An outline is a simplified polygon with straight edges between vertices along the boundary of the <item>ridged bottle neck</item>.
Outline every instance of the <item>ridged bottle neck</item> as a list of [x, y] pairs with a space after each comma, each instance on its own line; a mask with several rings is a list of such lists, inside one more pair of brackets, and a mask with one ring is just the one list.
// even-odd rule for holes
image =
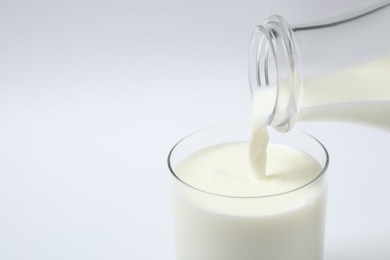
[[251, 41], [249, 61], [249, 78], [251, 90], [253, 94], [258, 88], [263, 87], [274, 88], [276, 95], [273, 112], [269, 117], [269, 124], [282, 132], [286, 132], [292, 128], [297, 117], [299, 99], [302, 86], [298, 49], [294, 37], [294, 32], [285, 19], [278, 15], [274, 15], [269, 18], [264, 25], [256, 27], [252, 35]]

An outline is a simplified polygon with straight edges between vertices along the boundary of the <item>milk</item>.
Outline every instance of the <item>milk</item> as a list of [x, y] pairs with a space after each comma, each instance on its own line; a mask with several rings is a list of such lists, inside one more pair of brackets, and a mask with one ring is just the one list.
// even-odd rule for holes
[[367, 125], [382, 129], [390, 132], [390, 55], [385, 55], [382, 57], [363, 62], [358, 65], [321, 75], [309, 77], [304, 81], [304, 95], [302, 101], [301, 109], [298, 120], [303, 121], [325, 120], [338, 121], [345, 121]]
[[[177, 177], [172, 179], [173, 197], [173, 205], [177, 260], [317, 260], [322, 259], [323, 250], [326, 186], [325, 178], [321, 173], [324, 167], [315, 159], [306, 153], [281, 144], [268, 143], [268, 135], [266, 127], [271, 109], [272, 100], [275, 96], [271, 89], [264, 88], [261, 95], [256, 95], [254, 102], [253, 115], [250, 132], [248, 128], [249, 141], [236, 141], [214, 144], [200, 149], [181, 160], [174, 170]], [[198, 144], [200, 139], [193, 142]]]
[[269, 138], [267, 130], [267, 127], [269, 123], [269, 118], [273, 111], [273, 104], [276, 98], [276, 89], [271, 87], [263, 87], [256, 92], [253, 98], [252, 114], [250, 127], [249, 148], [249, 160], [253, 176], [259, 179], [266, 179], [266, 174], [267, 154], [266, 149], [268, 144]]
[[323, 247], [326, 188], [322, 182], [316, 183], [298, 191], [276, 196], [266, 196], [287, 192], [299, 187], [315, 179], [321, 170], [319, 163], [308, 155], [285, 146], [273, 144], [268, 146], [267, 176], [266, 180], [254, 177], [249, 163], [248, 142], [235, 142], [210, 147], [193, 154], [183, 161], [176, 169], [177, 175], [185, 182], [204, 191], [221, 195], [215, 195], [192, 189], [180, 182], [175, 182], [173, 202], [177, 260], [252, 260], [256, 259], [279, 260], [322, 260]]
[[184, 160], [177, 166], [176, 171], [181, 180], [203, 191], [227, 196], [248, 197], [267, 196], [287, 192], [297, 188], [315, 179], [321, 171], [321, 167], [318, 162], [308, 155], [282, 145], [270, 144], [267, 148], [268, 157], [266, 171], [267, 175], [259, 179], [252, 174], [252, 169], [249, 161], [248, 142], [233, 142], [214, 146], [208, 147], [191, 155]]

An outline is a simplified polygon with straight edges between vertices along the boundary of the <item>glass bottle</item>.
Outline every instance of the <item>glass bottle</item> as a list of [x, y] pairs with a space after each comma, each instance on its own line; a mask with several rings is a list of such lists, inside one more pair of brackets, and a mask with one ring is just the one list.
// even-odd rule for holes
[[294, 26], [290, 25], [283, 17], [276, 15], [271, 16], [263, 25], [256, 27], [252, 35], [250, 48], [249, 69], [249, 76], [250, 86], [253, 93], [260, 87], [272, 88], [276, 93], [273, 112], [269, 117], [269, 124], [281, 132], [289, 131], [297, 121], [310, 120], [332, 120], [353, 121], [375, 126], [390, 131], [390, 1], [381, 1], [369, 6], [353, 9], [315, 22]]

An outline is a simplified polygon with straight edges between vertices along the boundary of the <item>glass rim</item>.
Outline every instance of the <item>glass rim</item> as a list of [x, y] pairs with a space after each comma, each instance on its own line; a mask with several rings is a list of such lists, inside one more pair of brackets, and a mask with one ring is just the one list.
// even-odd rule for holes
[[321, 170], [317, 176], [308, 182], [300, 186], [290, 190], [283, 192], [272, 194], [267, 195], [251, 196], [241, 196], [221, 194], [215, 193], [198, 188], [184, 181], [178, 176], [176, 174], [171, 164], [171, 159], [172, 155], [177, 147], [184, 141], [188, 138], [201, 132], [214, 128], [232, 125], [238, 125], [246, 122], [236, 122], [234, 123], [228, 123], [215, 125], [203, 128], [187, 135], [180, 139], [171, 149], [168, 155], [167, 160], [168, 167], [170, 172], [176, 180], [188, 187], [202, 193], [220, 197], [240, 199], [254, 199], [267, 198], [281, 196], [296, 192], [307, 187], [316, 182], [324, 176], [328, 168], [330, 159], [329, 158], [329, 154], [326, 148], [318, 139], [304, 131], [294, 128], [289, 131], [285, 133], [279, 133], [282, 134], [286, 134], [290, 132], [293, 132], [305, 135], [315, 141], [322, 149], [326, 158], [323, 167], [321, 163]]

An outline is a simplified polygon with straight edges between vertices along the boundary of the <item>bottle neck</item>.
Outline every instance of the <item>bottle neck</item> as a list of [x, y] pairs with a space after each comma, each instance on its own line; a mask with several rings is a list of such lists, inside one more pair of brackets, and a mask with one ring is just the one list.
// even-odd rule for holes
[[298, 100], [300, 95], [302, 79], [300, 77], [301, 74], [300, 69], [299, 56], [297, 52], [298, 49], [294, 37], [294, 32], [285, 19], [278, 15], [274, 15], [269, 18], [264, 25], [256, 27], [252, 35], [249, 60], [249, 78], [251, 90], [253, 94], [258, 88], [263, 87], [273, 88], [276, 93], [276, 97], [273, 102], [274, 106], [273, 112], [269, 117], [269, 124], [273, 126], [278, 130], [282, 132], [286, 132], [292, 128], [297, 117], [298, 109]]

